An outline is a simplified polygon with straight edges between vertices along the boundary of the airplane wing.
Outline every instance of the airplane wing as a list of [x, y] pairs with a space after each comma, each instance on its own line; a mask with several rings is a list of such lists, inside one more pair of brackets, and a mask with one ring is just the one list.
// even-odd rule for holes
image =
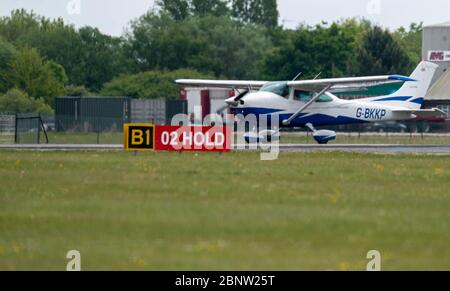
[[[313, 92], [318, 92], [328, 87], [330, 92], [334, 92], [348, 90], [355, 88], [365, 88], [388, 83], [393, 83], [409, 81], [417, 81], [408, 77], [397, 75], [386, 75], [384, 76], [356, 77], [348, 78], [338, 78], [324, 79], [308, 80], [292, 81], [288, 82], [288, 86], [294, 87], [296, 89]], [[239, 89], [259, 89], [269, 81], [248, 81], [226, 80], [214, 80], [192, 79], [179, 79], [174, 82], [180, 86], [191, 87], [222, 88]]]
[[447, 113], [437, 108], [434, 108], [430, 109], [417, 109], [419, 110], [411, 109], [410, 110], [406, 109], [392, 110], [394, 113], [411, 114], [412, 114], [418, 117], [423, 118], [436, 117], [445, 116], [448, 114]]
[[288, 82], [288, 85], [296, 89], [313, 92], [318, 92], [327, 87], [330, 92], [342, 90], [347, 90], [353, 88], [359, 88], [370, 87], [390, 83], [395, 83], [409, 81], [418, 81], [411, 78], [405, 76], [395, 75], [385, 75], [383, 76], [355, 77], [347, 78], [336, 78], [326, 79], [308, 80], [292, 81]]
[[174, 82], [180, 86], [191, 87], [196, 87], [219, 88], [242, 89], [259, 89], [267, 83], [267, 81], [250, 81], [216, 80], [212, 80], [190, 79], [179, 79]]

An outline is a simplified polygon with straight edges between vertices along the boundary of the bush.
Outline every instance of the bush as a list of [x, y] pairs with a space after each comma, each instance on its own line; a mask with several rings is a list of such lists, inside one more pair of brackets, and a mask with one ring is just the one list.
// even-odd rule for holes
[[9, 63], [13, 58], [16, 52], [16, 50], [14, 46], [10, 43], [5, 40], [0, 35], [0, 92], [4, 92], [8, 89], [7, 86], [6, 81], [4, 78], [5, 70], [7, 67]]
[[18, 88], [35, 98], [43, 97], [48, 104], [53, 104], [54, 98], [60, 95], [64, 92], [64, 85], [67, 79], [64, 69], [62, 66], [51, 60], [46, 60], [41, 57], [36, 49], [32, 48], [22, 48], [16, 53], [10, 62], [3, 75], [9, 90], [10, 88]]
[[66, 86], [64, 90], [64, 95], [67, 96], [79, 97], [86, 96], [91, 96], [95, 95], [94, 93], [89, 91], [86, 87], [82, 86], [80, 86], [68, 85], [70, 86]]
[[9, 89], [9, 91], [3, 95], [0, 95], [0, 112], [21, 113], [52, 113], [52, 110], [50, 106], [46, 104], [43, 98], [34, 99], [30, 97], [24, 92], [18, 89]]
[[174, 99], [178, 99], [180, 89], [174, 82], [175, 79], [186, 78], [213, 78], [211, 75], [203, 74], [193, 70], [180, 69], [182, 70], [170, 71], [150, 71], [133, 75], [124, 75], [114, 79], [112, 81], [105, 84], [101, 92], [101, 96], [125, 96], [135, 98], [143, 98], [154, 99], [159, 98]]

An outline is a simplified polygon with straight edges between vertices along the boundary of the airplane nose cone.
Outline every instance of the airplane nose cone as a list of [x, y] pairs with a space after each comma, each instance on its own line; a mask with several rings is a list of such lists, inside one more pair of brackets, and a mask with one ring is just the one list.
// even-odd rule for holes
[[225, 100], [225, 103], [229, 105], [229, 106], [236, 107], [239, 105], [239, 101], [235, 101], [235, 97], [231, 97], [231, 98]]

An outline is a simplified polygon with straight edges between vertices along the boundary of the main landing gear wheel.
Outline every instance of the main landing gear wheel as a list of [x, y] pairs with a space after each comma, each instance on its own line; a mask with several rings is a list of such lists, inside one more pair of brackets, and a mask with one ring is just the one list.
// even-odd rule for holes
[[337, 139], [336, 138], [336, 132], [329, 130], [316, 130], [312, 124], [310, 123], [309, 123], [305, 125], [307, 128], [313, 132], [313, 137], [316, 141], [319, 144], [323, 145], [328, 144], [329, 141]]

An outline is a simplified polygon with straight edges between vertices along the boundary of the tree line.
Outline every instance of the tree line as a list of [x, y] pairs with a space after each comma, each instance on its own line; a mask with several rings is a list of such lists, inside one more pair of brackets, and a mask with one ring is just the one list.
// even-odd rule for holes
[[409, 74], [421, 58], [421, 40], [422, 24], [412, 24], [408, 27], [392, 31], [377, 26], [364, 19], [348, 19], [330, 23], [321, 23], [313, 26], [302, 24], [295, 29], [290, 29], [280, 26], [276, 0], [158, 0], [156, 9], [150, 10], [130, 23], [121, 37], [104, 34], [96, 28], [87, 26], [78, 29], [60, 19], [50, 19], [22, 9], [12, 11], [10, 16], [0, 18], [0, 111], [30, 111], [51, 112], [55, 96], [86, 96], [93, 95], [116, 96], [129, 96], [135, 98], [178, 98], [178, 88], [172, 84], [175, 78], [214, 78], [237, 79], [288, 80], [302, 72], [302, 78], [312, 78], [321, 72], [321, 77], [332, 77], [394, 73]]

